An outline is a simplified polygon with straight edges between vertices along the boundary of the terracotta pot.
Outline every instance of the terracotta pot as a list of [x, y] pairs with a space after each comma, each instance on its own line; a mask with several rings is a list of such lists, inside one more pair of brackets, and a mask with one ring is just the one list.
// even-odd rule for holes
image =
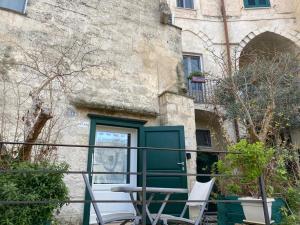
[[193, 83], [205, 83], [206, 81], [204, 77], [197, 76], [193, 76], [191, 80]]

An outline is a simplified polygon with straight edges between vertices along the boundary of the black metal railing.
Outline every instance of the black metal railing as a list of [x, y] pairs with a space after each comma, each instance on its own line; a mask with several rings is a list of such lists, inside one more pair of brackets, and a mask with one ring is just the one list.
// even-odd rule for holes
[[[31, 201], [26, 200], [22, 201], [8, 200], [0, 200], [0, 205], [20, 205], [47, 204], [56, 203], [79, 204], [77, 203], [86, 204], [92, 204], [96, 213], [97, 220], [99, 225], [105, 225], [101, 217], [101, 213], [97, 207], [97, 203], [133, 203], [141, 206], [141, 225], [147, 225], [147, 206], [148, 202], [147, 197], [147, 176], [183, 176], [187, 177], [191, 176], [196, 177], [206, 176], [213, 177], [228, 177], [234, 175], [214, 174], [183, 173], [165, 172], [167, 173], [155, 172], [151, 172], [147, 171], [147, 151], [174, 151], [176, 152], [181, 151], [194, 153], [205, 152], [221, 154], [229, 153], [226, 151], [197, 150], [166, 148], [144, 147], [105, 146], [87, 145], [52, 144], [48, 144], [15, 142], [0, 142], [0, 146], [7, 145], [29, 145], [38, 146], [57, 147], [58, 151], [60, 146], [65, 150], [67, 147], [70, 151], [76, 148], [85, 148], [90, 150], [88, 151], [94, 151], [94, 149], [102, 149], [103, 151], [111, 149], [125, 149], [130, 151], [135, 150], [141, 152], [142, 168], [136, 172], [112, 172], [76, 170], [63, 171], [39, 170], [23, 170], [0, 169], [0, 174], [8, 173], [12, 174], [23, 173], [21, 174], [31, 173], [58, 174], [56, 173], [73, 174], [77, 174], [83, 176], [84, 183], [86, 184], [86, 189], [91, 198], [82, 200], [83, 199], [71, 199], [66, 201], [48, 200], [43, 199]], [[141, 187], [142, 189], [141, 199], [131, 200], [107, 200], [95, 199], [92, 193], [91, 184], [91, 177], [97, 174], [109, 174], [134, 175], [142, 177]], [[259, 177], [258, 184], [261, 194], [261, 200], [257, 200], [254, 202], [260, 202], [263, 206], [266, 225], [271, 225], [270, 221], [267, 203], [267, 199], [264, 181], [263, 177]], [[206, 200], [202, 201], [198, 200], [194, 201], [190, 200], [153, 200], [152, 203], [181, 203], [194, 202], [201, 203], [199, 202], [214, 203], [234, 203], [251, 202], [247, 200]], [[231, 152], [231, 154], [242, 154], [238, 152]], [[72, 157], [72, 153], [67, 156]]]
[[219, 80], [215, 79], [205, 79], [202, 81], [194, 82], [193, 80], [189, 79], [187, 82], [188, 94], [189, 96], [194, 98], [196, 103], [203, 104], [212, 104], [213, 102], [213, 98], [215, 89], [219, 82]]

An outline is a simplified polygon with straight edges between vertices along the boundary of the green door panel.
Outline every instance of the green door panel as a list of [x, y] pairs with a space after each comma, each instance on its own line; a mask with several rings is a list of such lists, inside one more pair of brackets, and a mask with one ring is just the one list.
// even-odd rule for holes
[[[185, 149], [184, 136], [184, 127], [180, 126], [169, 127], [142, 127], [140, 131], [140, 146], [143, 147], [164, 148], [181, 149]], [[185, 151], [151, 150], [147, 150], [147, 172], [160, 173], [177, 173], [186, 174], [186, 166]], [[147, 187], [157, 187], [180, 188], [187, 188], [187, 177], [178, 175], [161, 176], [155, 175], [147, 175]], [[169, 203], [163, 212], [166, 213], [179, 216], [185, 204], [182, 203]], [[187, 200], [187, 194], [174, 194], [171, 199], [176, 200]], [[161, 204], [153, 204], [149, 206], [152, 213], [156, 213], [160, 205]], [[138, 170], [141, 171], [143, 167], [141, 158], [141, 154], [139, 154], [139, 161]], [[137, 183], [141, 186], [143, 181], [139, 178]], [[155, 199], [162, 199], [163, 196], [158, 195]], [[184, 167], [181, 163], [184, 162]]]

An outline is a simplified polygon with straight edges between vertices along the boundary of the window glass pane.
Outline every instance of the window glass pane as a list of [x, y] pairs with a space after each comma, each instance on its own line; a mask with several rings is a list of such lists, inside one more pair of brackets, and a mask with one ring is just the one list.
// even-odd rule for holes
[[267, 0], [259, 0], [259, 5], [267, 5]]
[[190, 9], [194, 8], [193, 5], [193, 0], [185, 0], [185, 8], [192, 8]]
[[[105, 149], [95, 149], [94, 153], [93, 172], [129, 172], [129, 153], [128, 149], [122, 149], [118, 148], [114, 149], [109, 148]], [[125, 147], [130, 146], [130, 134], [121, 133], [104, 131], [96, 131], [96, 138], [95, 145], [104, 146], [108, 146]], [[124, 184], [129, 183], [129, 176], [121, 174], [98, 174], [94, 176], [94, 184]]]
[[255, 0], [248, 0], [248, 5], [253, 6], [257, 5], [255, 4]]
[[200, 57], [196, 56], [192, 56], [194, 57], [191, 57], [191, 72], [197, 71], [201, 71], [200, 64]]
[[21, 12], [23, 13], [25, 6], [26, 0], [0, 0], [0, 7], [10, 9], [16, 11]]
[[211, 147], [211, 138], [210, 131], [208, 130], [197, 130], [196, 133], [196, 138], [197, 144], [198, 146], [202, 146]]
[[189, 61], [189, 57], [187, 56], [183, 56], [183, 63], [185, 76], [188, 77], [190, 72], [189, 71], [189, 65], [188, 67]]
[[184, 7], [184, 3], [182, 2], [185, 0], [177, 0], [177, 7]]

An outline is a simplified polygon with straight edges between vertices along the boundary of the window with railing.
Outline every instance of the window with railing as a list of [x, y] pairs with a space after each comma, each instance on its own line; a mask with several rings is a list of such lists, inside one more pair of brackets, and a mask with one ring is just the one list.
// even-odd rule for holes
[[244, 0], [244, 4], [245, 8], [249, 8], [264, 7], [270, 7], [270, 1], [268, 0]]
[[196, 72], [198, 71], [202, 72], [202, 59], [201, 55], [183, 55], [184, 70], [186, 78], [190, 77], [189, 76], [192, 72]]
[[13, 11], [15, 11], [21, 13], [25, 13], [26, 8], [28, 0], [0, 0], [0, 8], [7, 9]]
[[184, 8], [193, 9], [194, 7], [194, 1], [192, 0], [177, 0], [177, 7]]

